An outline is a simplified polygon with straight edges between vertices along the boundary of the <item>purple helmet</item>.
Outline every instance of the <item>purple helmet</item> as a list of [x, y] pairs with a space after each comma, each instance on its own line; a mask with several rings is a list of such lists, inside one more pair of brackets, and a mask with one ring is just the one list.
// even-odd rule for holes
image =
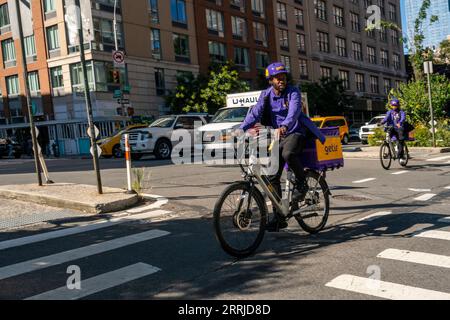
[[392, 99], [390, 102], [390, 106], [395, 107], [400, 107], [400, 101], [397, 99]]
[[266, 79], [269, 79], [279, 74], [283, 74], [281, 73], [287, 74], [288, 72], [284, 64], [280, 62], [276, 62], [269, 65], [266, 70]]

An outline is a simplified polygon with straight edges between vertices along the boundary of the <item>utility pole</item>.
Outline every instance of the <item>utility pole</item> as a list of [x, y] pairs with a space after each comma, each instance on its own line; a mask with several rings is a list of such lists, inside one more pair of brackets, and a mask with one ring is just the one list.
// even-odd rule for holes
[[42, 181], [40, 164], [39, 163], [39, 150], [35, 128], [35, 126], [32, 109], [32, 104], [30, 92], [28, 82], [28, 73], [26, 57], [24, 41], [24, 38], [20, 5], [20, 0], [15, 0], [18, 23], [19, 37], [22, 55], [22, 59], [23, 75], [25, 86], [25, 91], [28, 113], [29, 120], [30, 124], [30, 128], [32, 139], [32, 143], [34, 152], [35, 168], [37, 176], [39, 186], [43, 185]]
[[84, 83], [85, 98], [86, 102], [88, 120], [90, 132], [90, 140], [93, 153], [93, 157], [94, 169], [96, 173], [98, 192], [99, 194], [103, 194], [101, 178], [99, 165], [98, 152], [96, 141], [95, 127], [93, 121], [92, 105], [91, 101], [89, 85], [86, 63], [85, 56], [84, 43], [83, 28], [83, 24], [81, 10], [80, 0], [75, 0], [75, 5], [80, 9], [80, 13], [78, 18], [79, 20], [79, 30], [78, 28], [79, 37], [80, 55], [82, 67]]
[[428, 82], [428, 86], [429, 104], [431, 116], [432, 137], [432, 139], [433, 147], [436, 148], [435, 128], [434, 117], [434, 112], [432, 103], [431, 84], [430, 74], [434, 73], [433, 72], [433, 65], [432, 61], [426, 61], [424, 64], [424, 70], [427, 75]]
[[[115, 51], [116, 53], [119, 49], [118, 47], [117, 28], [117, 8], [118, 0], [114, 0], [114, 2], [113, 25], [114, 38], [115, 46]], [[125, 118], [128, 115], [125, 107], [123, 103], [123, 95], [122, 93], [121, 101], [120, 105], [122, 110], [122, 114]], [[123, 124], [123, 126], [126, 127], [126, 122], [124, 119]], [[114, 69], [116, 68], [115, 63], [114, 61]], [[120, 89], [122, 90], [121, 86]]]

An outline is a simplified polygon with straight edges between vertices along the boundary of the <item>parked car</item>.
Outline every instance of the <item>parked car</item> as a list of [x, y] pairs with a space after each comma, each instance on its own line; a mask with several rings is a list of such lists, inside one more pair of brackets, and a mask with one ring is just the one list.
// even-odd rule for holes
[[[138, 129], [134, 129], [129, 132], [131, 155], [133, 160], [138, 160], [142, 158], [142, 156], [149, 154], [154, 154], [157, 159], [170, 159], [173, 147], [171, 139], [174, 131], [182, 129], [187, 130], [191, 133], [190, 147], [193, 148], [195, 122], [199, 122], [203, 125], [207, 124], [209, 116], [206, 114], [184, 114], [182, 115], [170, 115], [164, 116], [156, 120], [149, 127]], [[121, 143], [121, 147], [124, 151], [124, 139], [122, 136]], [[182, 141], [179, 143], [188, 143]], [[184, 145], [181, 147], [189, 147]]]
[[134, 124], [126, 127], [116, 132], [110, 137], [97, 141], [97, 144], [101, 147], [102, 151], [102, 156], [106, 158], [114, 157], [119, 158], [123, 156], [123, 153], [120, 142], [123, 134], [127, 133], [134, 129], [143, 128], [148, 127], [148, 124]]
[[341, 116], [330, 116], [328, 117], [320, 117], [312, 118], [311, 120], [315, 123], [318, 128], [335, 127], [339, 127], [340, 138], [343, 144], [345, 145], [349, 143], [350, 139], [349, 128], [346, 120], [345, 117]]
[[358, 125], [351, 125], [349, 128], [349, 141], [352, 142], [359, 142], [360, 140], [359, 134], [360, 128], [362, 126]]
[[23, 151], [22, 146], [18, 143], [12, 140], [7, 138], [8, 139], [0, 139], [0, 158], [9, 156], [10, 152], [11, 152], [13, 157], [17, 159], [21, 158]]
[[381, 122], [385, 117], [385, 115], [380, 115], [373, 118], [363, 126], [360, 128], [359, 135], [360, 139], [363, 144], [368, 144], [368, 138], [369, 136], [374, 134], [374, 130], [377, 128], [382, 127]]

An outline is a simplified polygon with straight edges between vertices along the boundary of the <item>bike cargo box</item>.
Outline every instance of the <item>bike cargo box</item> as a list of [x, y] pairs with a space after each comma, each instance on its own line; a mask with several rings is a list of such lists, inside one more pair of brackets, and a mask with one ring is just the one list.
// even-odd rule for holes
[[307, 142], [301, 159], [304, 167], [319, 171], [332, 170], [340, 168], [344, 166], [343, 151], [338, 127], [321, 128], [320, 130], [326, 137], [326, 141], [324, 145], [317, 139], [311, 139]]

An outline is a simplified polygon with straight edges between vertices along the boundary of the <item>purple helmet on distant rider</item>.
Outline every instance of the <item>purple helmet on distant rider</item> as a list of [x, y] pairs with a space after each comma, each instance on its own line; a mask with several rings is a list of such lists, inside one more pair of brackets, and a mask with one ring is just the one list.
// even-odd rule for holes
[[392, 99], [390, 102], [390, 106], [393, 107], [400, 107], [400, 101], [397, 99]]
[[266, 79], [268, 79], [268, 80], [275, 76], [279, 74], [287, 74], [288, 72], [285, 65], [283, 63], [279, 62], [276, 62], [269, 65], [266, 70]]

